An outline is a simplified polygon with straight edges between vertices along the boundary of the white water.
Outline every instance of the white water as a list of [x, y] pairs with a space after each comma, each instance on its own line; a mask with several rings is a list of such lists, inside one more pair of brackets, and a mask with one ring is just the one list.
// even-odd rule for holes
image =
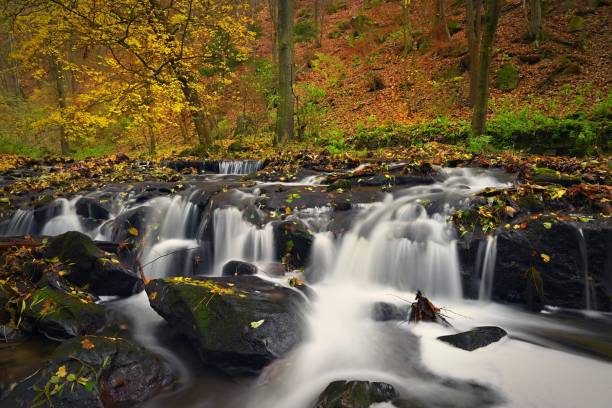
[[592, 289], [589, 275], [588, 262], [588, 258], [586, 242], [582, 228], [578, 227], [577, 228], [579, 236], [579, 247], [581, 255], [581, 260], [583, 268], [584, 282], [585, 310], [592, 310], [592, 304], [591, 295]]
[[440, 212], [428, 213], [426, 206], [440, 200], [461, 202], [461, 198], [487, 187], [501, 184], [487, 175], [476, 175], [466, 168], [450, 171], [445, 181], [431, 186], [406, 189], [395, 197], [389, 195], [381, 205], [366, 206], [351, 230], [336, 242], [326, 233], [317, 233], [313, 248], [310, 270], [324, 276], [323, 281], [314, 288], [317, 294], [309, 320], [309, 339], [289, 356], [286, 363], [261, 377], [262, 384], [256, 389], [250, 407], [310, 407], [317, 395], [333, 380], [360, 379], [371, 381], [377, 380], [389, 382], [401, 390], [418, 389], [419, 396], [434, 401], [438, 398], [446, 399], [449, 404], [461, 397], [452, 390], [440, 383], [422, 381], [416, 373], [419, 369], [418, 344], [406, 344], [410, 341], [397, 326], [371, 321], [371, 306], [377, 301], [396, 303], [399, 298], [412, 299], [417, 288], [436, 299], [450, 299], [455, 302], [461, 301], [460, 273], [454, 235], [446, 220], [451, 211], [449, 204], [435, 207], [440, 208]]
[[236, 160], [232, 161], [219, 161], [219, 174], [237, 174], [244, 175], [253, 173], [257, 171], [261, 168], [262, 163], [260, 161], [250, 160]]
[[53, 236], [62, 234], [69, 231], [74, 231], [85, 232], [80, 217], [76, 214], [75, 203], [82, 197], [78, 196], [70, 200], [63, 198], [56, 200], [60, 206], [60, 210], [59, 215], [55, 216], [45, 224], [41, 232], [42, 235], [46, 235]]
[[491, 300], [494, 277], [496, 260], [497, 250], [497, 236], [492, 236], [488, 235], [486, 239], [486, 244], [481, 266], [481, 281], [479, 291], [479, 299], [483, 301], [487, 301]]
[[233, 207], [216, 209], [213, 214], [214, 244], [214, 259], [215, 261], [214, 274], [219, 275], [222, 267], [227, 261], [234, 260], [241, 260], [251, 262], [257, 264], [265, 263], [274, 261], [274, 239], [272, 225], [268, 224], [263, 228], [259, 228], [245, 220], [241, 211], [237, 208]]
[[[309, 338], [286, 358], [267, 368], [250, 396], [245, 397], [244, 406], [279, 408], [306, 408], [331, 381], [350, 379], [390, 382], [403, 394], [438, 406], [469, 407], [476, 405], [478, 398], [428, 377], [422, 378], [425, 367], [440, 375], [476, 380], [498, 390], [509, 407], [607, 407], [611, 398], [608, 382], [612, 365], [560, 351], [548, 349], [511, 338], [471, 353], [442, 344], [434, 337], [452, 332], [428, 323], [414, 327], [371, 321], [371, 305], [380, 301], [402, 305], [414, 298], [414, 290], [421, 289], [439, 305], [444, 305], [463, 316], [454, 315], [453, 323], [460, 331], [477, 325], [494, 324], [507, 328], [511, 335], [525, 335], [515, 325], [547, 326], [542, 319], [497, 305], [463, 301], [454, 235], [446, 219], [452, 208], [480, 189], [501, 184], [493, 177], [466, 169], [449, 170], [446, 180], [435, 185], [406, 189], [386, 198], [384, 202], [357, 206], [362, 212], [349, 232], [339, 238], [327, 231], [329, 208], [303, 210], [294, 215], [316, 232], [309, 269], [324, 279], [314, 287], [317, 295], [308, 318]], [[189, 249], [200, 246], [193, 232], [198, 230], [197, 210], [186, 196], [156, 198], [144, 204], [159, 209], [159, 216], [146, 221], [149, 227], [160, 226], [147, 242], [142, 257], [146, 275], [150, 278], [189, 273], [196, 254]], [[259, 228], [249, 223], [237, 207], [217, 209], [213, 214], [215, 274], [227, 260], [238, 259], [259, 263], [274, 260], [274, 242], [271, 225]], [[147, 305], [146, 295], [142, 294], [116, 304], [126, 310], [133, 322], [137, 341], [161, 354], [176, 367], [183, 367], [173, 354], [159, 344], [154, 331], [162, 321]], [[489, 298], [495, 262], [495, 239], [487, 241], [481, 268], [482, 274], [481, 299]], [[69, 202], [62, 203], [64, 222], [49, 220], [47, 231], [62, 231], [62, 227], [84, 228]], [[24, 213], [12, 227], [32, 224]], [[585, 293], [589, 296], [588, 267], [585, 262]], [[112, 218], [131, 207], [126, 204], [113, 213]], [[181, 379], [189, 378], [183, 368]], [[567, 325], [557, 329], [567, 331]]]

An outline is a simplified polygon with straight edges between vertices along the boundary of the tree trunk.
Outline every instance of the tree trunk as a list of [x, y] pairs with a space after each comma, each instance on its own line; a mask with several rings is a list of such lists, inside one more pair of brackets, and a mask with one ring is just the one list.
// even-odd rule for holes
[[537, 49], [540, 45], [542, 29], [542, 0], [524, 0], [524, 5], [527, 19], [528, 23], [528, 31], [530, 37], [534, 42]]
[[475, 98], [472, 125], [472, 130], [475, 135], [482, 135], [485, 129], [489, 91], [490, 66], [492, 54], [492, 47], [501, 10], [501, 0], [490, 0], [486, 1], [485, 12], [485, 26], [480, 49], [478, 81]]
[[279, 58], [278, 35], [279, 37], [278, 8], [278, 4], [280, 0], [268, 0], [268, 8], [270, 16], [274, 29], [272, 32], [272, 45], [271, 49], [272, 57], [272, 62], [274, 66], [278, 66]]
[[466, 12], [467, 32], [470, 65], [469, 69], [470, 85], [468, 101], [468, 105], [474, 107], [477, 86], [478, 82], [480, 50], [481, 30], [481, 12], [482, 0], [467, 0], [466, 3], [467, 8]]
[[[58, 100], [58, 106], [62, 120], [67, 106], [66, 95], [66, 78], [61, 61], [56, 59], [53, 63], [54, 72], [56, 89]], [[65, 127], [63, 123], [60, 123], [59, 127], [59, 131], [61, 154], [64, 156], [68, 155], [69, 151], [69, 147]]]
[[206, 116], [203, 110], [203, 106], [197, 91], [192, 87], [190, 79], [187, 75], [179, 73], [174, 67], [174, 71], [180, 84], [181, 89], [186, 101], [189, 105], [191, 116], [200, 145], [206, 148], [212, 144], [212, 139]]
[[407, 56], [410, 51], [412, 47], [412, 36], [410, 24], [410, 15], [409, 10], [410, 0], [403, 0], [402, 5], [402, 25], [403, 47], [403, 57]]
[[294, 0], [279, 0], [278, 7], [278, 30], [279, 52], [279, 104], [277, 112], [277, 117], [275, 141], [276, 144], [282, 143], [294, 139], [294, 97], [293, 93], [294, 71], [293, 23]]
[[435, 9], [434, 21], [433, 26], [433, 33], [435, 38], [439, 40], [445, 40], [450, 39], [450, 34], [446, 18], [445, 5], [444, 0], [436, 0]]
[[189, 137], [187, 127], [185, 123], [185, 118], [184, 111], [179, 112], [179, 121], [178, 119], [180, 131], [183, 143], [187, 145], [189, 141]]

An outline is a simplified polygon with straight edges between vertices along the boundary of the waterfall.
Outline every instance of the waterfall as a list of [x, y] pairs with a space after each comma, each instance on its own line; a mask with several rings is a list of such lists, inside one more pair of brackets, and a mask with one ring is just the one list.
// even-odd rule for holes
[[214, 259], [215, 267], [213, 273], [219, 274], [223, 265], [230, 260], [241, 260], [256, 263], [272, 262], [274, 259], [274, 237], [272, 224], [268, 223], [264, 228], [259, 228], [243, 219], [243, 214], [237, 207], [230, 207], [228, 208], [216, 209], [213, 214], [214, 246]]
[[481, 265], [481, 279], [479, 291], [479, 300], [483, 301], [487, 301], [491, 300], [493, 285], [497, 251], [497, 236], [487, 236], [483, 259]]
[[75, 205], [77, 201], [82, 197], [78, 196], [70, 200], [63, 198], [55, 200], [59, 203], [60, 213], [46, 222], [40, 234], [52, 236], [59, 235], [69, 231], [86, 232], [82, 224], [80, 217], [77, 215]]
[[260, 161], [252, 160], [234, 160], [230, 161], [219, 161], [219, 174], [237, 174], [244, 175], [253, 173], [257, 171], [261, 168], [262, 163]]
[[31, 210], [18, 209], [15, 213], [11, 219], [3, 223], [0, 227], [0, 236], [18, 236], [30, 234], [34, 232], [35, 228], [35, 221], [33, 213]]
[[[383, 202], [354, 206], [360, 212], [350, 230], [335, 239], [332, 233], [323, 231], [316, 233], [306, 274], [313, 282], [317, 297], [309, 312], [308, 326], [309, 337], [288, 359], [289, 363], [271, 369], [277, 371], [274, 382], [255, 390], [249, 407], [265, 406], [275, 408], [312, 406], [315, 398], [331, 381], [352, 379], [389, 382], [400, 389], [405, 386], [408, 394], [415, 392], [449, 393], [444, 387], [429, 380], [420, 380], [415, 371], [419, 365], [418, 342], [395, 323], [389, 325], [371, 320], [372, 304], [379, 302], [406, 304], [418, 288], [435, 301], [446, 299], [442, 304], [463, 301], [455, 234], [453, 228], [447, 221], [454, 208], [484, 187], [505, 185], [485, 172], [478, 172], [467, 169], [447, 169], [444, 180], [433, 185], [408, 188], [386, 196]], [[448, 399], [443, 405], [453, 406], [452, 396]], [[263, 375], [261, 381], [267, 383]]]
[[577, 227], [579, 237], [578, 241], [579, 245], [579, 249], [581, 254], [581, 259], [583, 268], [585, 300], [585, 310], [592, 310], [593, 303], [592, 302], [593, 289], [590, 281], [588, 265], [588, 257], [586, 241], [582, 227]]

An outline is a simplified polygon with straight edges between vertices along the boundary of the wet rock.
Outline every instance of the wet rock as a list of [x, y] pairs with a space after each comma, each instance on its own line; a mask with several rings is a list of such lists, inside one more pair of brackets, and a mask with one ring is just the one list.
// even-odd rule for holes
[[469, 331], [464, 332], [452, 335], [441, 336], [437, 339], [455, 347], [463, 349], [463, 350], [472, 351], [489, 345], [500, 340], [507, 335], [506, 331], [498, 327], [492, 326], [484, 326], [482, 327], [477, 327]]
[[84, 334], [92, 334], [100, 332], [106, 323], [106, 315], [104, 307], [92, 302], [92, 299], [77, 293], [72, 294], [48, 285], [34, 291], [24, 302], [24, 307], [21, 313], [22, 320], [20, 328], [24, 330], [39, 333], [51, 339], [60, 340]]
[[125, 268], [115, 256], [100, 250], [88, 236], [75, 231], [71, 231], [51, 239], [45, 251], [45, 257], [50, 258], [56, 257], [63, 263], [68, 266], [69, 272], [64, 278], [69, 282], [80, 287], [87, 286], [89, 291], [98, 296], [128, 296], [140, 292], [143, 288], [142, 281], [135, 271]]
[[72, 339], [63, 343], [55, 350], [48, 364], [34, 375], [21, 381], [2, 401], [16, 407], [30, 407], [39, 403], [44, 406], [65, 407], [88, 407], [131, 406], [144, 402], [172, 383], [173, 377], [169, 369], [161, 362], [159, 358], [143, 348], [135, 345], [127, 340], [120, 338], [86, 336]]
[[292, 289], [282, 287], [254, 276], [234, 276], [232, 277], [210, 278], [203, 277], [195, 279], [177, 278], [152, 280], [146, 288], [152, 307], [174, 328], [188, 338], [205, 363], [230, 375], [256, 375], [267, 365], [274, 360], [285, 355], [302, 340], [305, 323], [301, 311], [305, 301], [304, 297]]
[[[590, 290], [591, 308], [604, 311], [610, 311], [612, 307], [610, 299], [612, 292], [612, 225], [605, 220], [574, 224], [569, 222], [552, 222], [547, 229], [541, 221], [529, 222], [525, 230], [505, 230], [498, 235], [496, 263], [492, 291], [492, 299], [496, 301], [523, 304], [534, 310], [539, 310], [545, 305], [576, 309], [586, 309], [586, 289]], [[481, 271], [475, 268], [479, 261], [479, 240], [459, 243], [458, 250], [463, 272], [462, 277], [464, 293], [469, 297], [477, 297]], [[581, 249], [584, 243], [588, 270], [588, 280], [585, 281], [585, 266]], [[583, 242], [578, 227], [582, 228], [584, 240]]]
[[222, 276], [235, 276], [252, 275], [256, 275], [258, 270], [256, 266], [250, 263], [236, 260], [232, 260], [227, 262], [223, 267], [222, 272]]
[[325, 390], [320, 395], [317, 401], [312, 408], [367, 408], [376, 403], [386, 402], [391, 401], [399, 396], [398, 393], [392, 385], [380, 382], [356, 381], [336, 381], [329, 384]]
[[[112, 220], [102, 225], [100, 232], [114, 242], [121, 242], [126, 241], [130, 242], [137, 241], [142, 231], [144, 231], [147, 223], [147, 219], [153, 218], [158, 212], [157, 210], [149, 206], [141, 206], [125, 211]], [[134, 228], [139, 232], [139, 236], [135, 236], [129, 232], [130, 228]]]
[[312, 234], [304, 223], [298, 220], [283, 221], [273, 224], [276, 255], [277, 259], [281, 259], [288, 268], [293, 269], [302, 268], [306, 266], [314, 238]]
[[101, 197], [97, 196], [98, 197], [83, 197], [78, 200], [75, 205], [76, 213], [81, 216], [87, 218], [99, 220], [105, 220], [109, 218], [109, 214], [111, 209], [111, 202], [109, 198], [104, 202], [102, 202]]
[[372, 310], [372, 319], [376, 321], [403, 321], [407, 320], [410, 312], [410, 304], [403, 307], [398, 306], [394, 304], [383, 302], [378, 302], [373, 305]]

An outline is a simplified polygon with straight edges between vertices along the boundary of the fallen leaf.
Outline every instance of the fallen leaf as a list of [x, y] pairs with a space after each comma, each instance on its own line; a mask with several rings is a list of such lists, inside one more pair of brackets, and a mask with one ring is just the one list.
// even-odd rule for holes
[[546, 263], [550, 262], [551, 257], [548, 255], [544, 253], [541, 253], [540, 255], [544, 263]]
[[261, 319], [263, 320], [255, 321], [251, 322], [250, 325], [253, 329], [257, 329], [259, 327], [263, 324], [265, 320]]
[[95, 348], [95, 345], [87, 338], [83, 338], [81, 341], [82, 347], [87, 350], [91, 350], [91, 349]]

